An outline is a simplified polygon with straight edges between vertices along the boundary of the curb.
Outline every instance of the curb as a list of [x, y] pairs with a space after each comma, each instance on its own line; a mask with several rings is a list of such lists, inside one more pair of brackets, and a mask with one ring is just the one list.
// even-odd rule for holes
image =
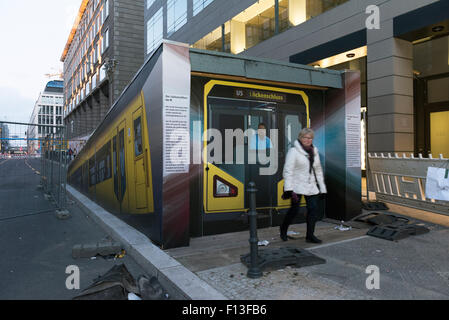
[[76, 190], [72, 186], [67, 185], [68, 194], [75, 202], [79, 206], [116, 241], [121, 243], [129, 255], [150, 275], [155, 276], [172, 298], [178, 300], [229, 300], [226, 297], [185, 267], [154, 244], [143, 234], [122, 221]]

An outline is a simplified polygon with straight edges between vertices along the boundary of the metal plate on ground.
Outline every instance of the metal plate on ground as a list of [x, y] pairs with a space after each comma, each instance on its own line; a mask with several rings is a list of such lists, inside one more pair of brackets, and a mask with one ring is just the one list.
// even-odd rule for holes
[[400, 240], [406, 238], [411, 235], [420, 235], [431, 231], [426, 227], [415, 224], [404, 224], [400, 225], [396, 224], [391, 224], [389, 225], [377, 225], [372, 227], [366, 234], [369, 235], [380, 238], [392, 241]]
[[370, 218], [367, 219], [367, 223], [368, 222], [375, 225], [399, 224], [405, 224], [409, 222], [409, 219], [392, 215], [384, 214], [378, 214], [377, 216]]
[[374, 201], [367, 202], [363, 201], [362, 204], [362, 208], [366, 210], [387, 210], [389, 209], [387, 205], [385, 203], [381, 202], [372, 202]]
[[406, 218], [398, 216], [392, 214], [388, 214], [376, 212], [371, 212], [367, 214], [364, 214], [353, 219], [355, 220], [353, 221], [357, 221], [373, 225], [377, 225], [398, 224], [407, 224], [410, 220]]
[[[326, 260], [315, 255], [306, 250], [300, 248], [286, 247], [281, 248], [274, 248], [258, 250], [258, 260], [260, 269], [264, 271], [278, 270], [289, 266], [297, 268], [321, 264], [326, 263]], [[241, 256], [241, 262], [249, 268], [250, 264], [250, 254]]]

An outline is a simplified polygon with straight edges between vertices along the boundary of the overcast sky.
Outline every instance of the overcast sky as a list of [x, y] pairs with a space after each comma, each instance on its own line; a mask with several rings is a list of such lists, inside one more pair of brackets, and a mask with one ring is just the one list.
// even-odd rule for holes
[[29, 122], [34, 105], [40, 92], [42, 92], [47, 82], [51, 80], [44, 75], [47, 74], [58, 73], [62, 69], [61, 56], [82, 0], [24, 0], [20, 1], [0, 0], [0, 120], [19, 122]]

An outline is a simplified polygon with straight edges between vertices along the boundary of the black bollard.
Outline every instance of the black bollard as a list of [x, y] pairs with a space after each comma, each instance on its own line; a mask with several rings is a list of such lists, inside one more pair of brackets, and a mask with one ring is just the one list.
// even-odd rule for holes
[[257, 190], [253, 181], [248, 184], [249, 188], [246, 190], [250, 193], [249, 197], [250, 201], [250, 209], [248, 213], [249, 222], [250, 226], [250, 237], [249, 241], [250, 245], [250, 266], [247, 273], [248, 277], [253, 279], [262, 277], [262, 272], [258, 262], [258, 249], [257, 226], [257, 222], [256, 199], [256, 194]]

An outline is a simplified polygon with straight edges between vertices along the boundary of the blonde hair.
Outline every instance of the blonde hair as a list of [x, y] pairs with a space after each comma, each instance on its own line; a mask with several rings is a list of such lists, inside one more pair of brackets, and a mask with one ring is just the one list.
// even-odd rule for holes
[[314, 136], [314, 131], [310, 128], [304, 128], [299, 132], [298, 139], [300, 139], [306, 135], [311, 135], [313, 140]]

